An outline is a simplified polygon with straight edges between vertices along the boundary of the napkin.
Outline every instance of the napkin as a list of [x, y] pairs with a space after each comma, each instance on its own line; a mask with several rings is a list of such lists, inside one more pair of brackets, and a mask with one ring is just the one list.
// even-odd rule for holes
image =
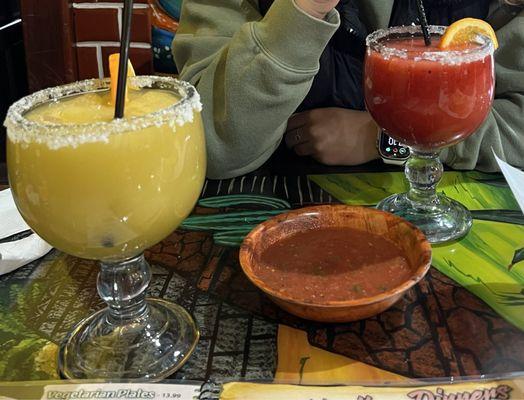
[[494, 151], [493, 152], [496, 160], [500, 168], [522, 211], [524, 214], [524, 172], [512, 166], [498, 158]]
[[[53, 248], [37, 235], [33, 233], [19, 240], [0, 243], [0, 275], [6, 274], [43, 256]], [[14, 202], [10, 189], [0, 191], [0, 240], [30, 229], [19, 213]]]
[[30, 229], [31, 228], [27, 225], [18, 211], [14, 202], [10, 189], [0, 191], [0, 239], [2, 239]]

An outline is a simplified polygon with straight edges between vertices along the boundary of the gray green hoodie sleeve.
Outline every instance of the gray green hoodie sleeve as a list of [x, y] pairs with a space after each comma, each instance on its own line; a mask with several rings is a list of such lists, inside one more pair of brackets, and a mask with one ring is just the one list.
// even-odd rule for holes
[[173, 47], [176, 64], [181, 68], [180, 77], [195, 84], [203, 99], [204, 109], [202, 114], [205, 123], [208, 157], [208, 177], [221, 178], [236, 176], [252, 171], [265, 162], [280, 143], [289, 116], [294, 112], [308, 92], [319, 66], [319, 57], [340, 23], [338, 13], [334, 10], [323, 20], [316, 19], [306, 14], [296, 6], [293, 0], [276, 0], [263, 19], [259, 13], [257, 0], [184, 0], [180, 25]]
[[492, 148], [498, 156], [513, 165], [523, 168], [524, 164], [524, 10], [496, 32], [500, 46], [495, 54], [496, 72], [496, 83], [495, 98], [492, 109], [485, 122], [478, 131], [465, 141], [443, 152], [443, 161], [450, 166], [457, 169], [477, 169], [490, 172], [497, 171], [498, 167], [492, 153]]

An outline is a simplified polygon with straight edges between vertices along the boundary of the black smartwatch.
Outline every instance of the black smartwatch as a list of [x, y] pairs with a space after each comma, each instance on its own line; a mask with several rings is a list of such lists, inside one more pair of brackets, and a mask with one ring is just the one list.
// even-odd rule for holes
[[385, 130], [379, 128], [379, 131], [377, 141], [377, 147], [379, 154], [385, 164], [403, 165], [409, 157], [410, 153], [410, 149], [407, 147], [400, 144], [399, 142], [388, 135]]

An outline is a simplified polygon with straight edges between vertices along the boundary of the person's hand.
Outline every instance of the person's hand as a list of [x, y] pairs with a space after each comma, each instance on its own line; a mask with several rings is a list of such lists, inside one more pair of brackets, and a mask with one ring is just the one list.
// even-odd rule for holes
[[289, 120], [285, 136], [285, 141], [288, 147], [293, 149], [299, 156], [311, 156], [320, 162], [329, 165], [359, 165], [380, 157], [376, 145], [378, 128], [368, 112], [337, 108], [320, 108], [293, 115]]
[[324, 19], [329, 12], [338, 4], [339, 0], [294, 0], [297, 6], [310, 15], [316, 18], [320, 19]]

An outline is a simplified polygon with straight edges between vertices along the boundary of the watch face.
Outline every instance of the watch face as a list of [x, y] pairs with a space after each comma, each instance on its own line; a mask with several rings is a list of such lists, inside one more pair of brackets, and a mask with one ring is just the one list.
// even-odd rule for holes
[[379, 144], [379, 149], [380, 155], [384, 158], [396, 160], [405, 160], [409, 157], [410, 151], [408, 147], [402, 145], [397, 141], [389, 136], [383, 131], [382, 131], [380, 135]]

